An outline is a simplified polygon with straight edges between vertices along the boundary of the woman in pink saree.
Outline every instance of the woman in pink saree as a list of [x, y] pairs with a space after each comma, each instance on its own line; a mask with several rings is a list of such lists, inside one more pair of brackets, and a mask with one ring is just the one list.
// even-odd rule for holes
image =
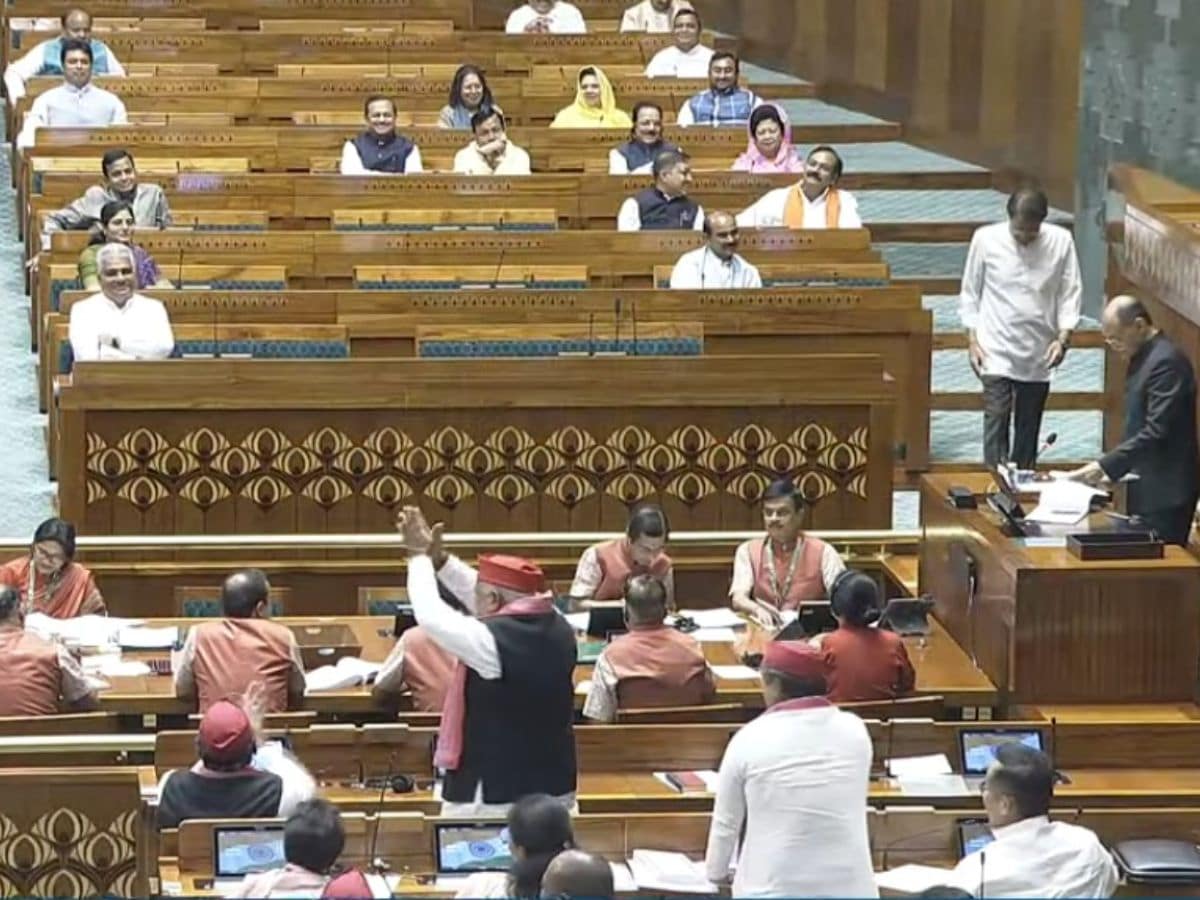
[[759, 106], [752, 112], [748, 125], [749, 147], [733, 163], [732, 170], [756, 173], [803, 173], [804, 163], [796, 154], [791, 141], [791, 125], [784, 110], [779, 105], [767, 103]]

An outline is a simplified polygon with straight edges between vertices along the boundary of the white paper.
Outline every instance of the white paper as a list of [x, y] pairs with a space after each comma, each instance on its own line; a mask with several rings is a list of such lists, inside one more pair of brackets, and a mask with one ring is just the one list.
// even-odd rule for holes
[[959, 797], [973, 794], [960, 774], [944, 774], [942, 775], [925, 775], [901, 776], [896, 779], [901, 795], [919, 797]]
[[760, 676], [758, 671], [748, 666], [742, 665], [711, 665], [710, 667], [715, 676], [721, 680], [759, 680]]
[[1105, 496], [1106, 492], [1094, 488], [1080, 482], [1069, 480], [1055, 480], [1043, 486], [1038, 506], [1026, 517], [1027, 521], [1051, 524], [1075, 524], [1084, 518], [1089, 512], [1092, 499], [1097, 496]]
[[700, 642], [729, 643], [735, 643], [737, 639], [737, 634], [732, 628], [720, 627], [708, 627], [701, 628], [691, 633], [692, 638]]
[[947, 775], [952, 774], [953, 770], [945, 753], [918, 756], [894, 758], [886, 760], [887, 771], [892, 775], [898, 777], [908, 776], [913, 777]]
[[152, 672], [150, 668], [145, 662], [134, 660], [123, 660], [119, 654], [105, 654], [103, 655], [83, 658], [82, 667], [85, 674], [106, 677], [139, 677], [148, 675]]
[[628, 863], [631, 875], [639, 889], [664, 891], [671, 893], [693, 893], [710, 894], [717, 893], [718, 888], [706, 879], [702, 866], [681, 853], [641, 849], [635, 849]]
[[893, 869], [875, 874], [876, 883], [879, 888], [907, 894], [918, 894], [931, 887], [946, 885], [952, 873], [950, 869], [914, 864], [906, 864]]
[[585, 679], [576, 684], [574, 691], [576, 695], [585, 696], [590, 692], [592, 685], [592, 681], [589, 679]]
[[728, 607], [719, 607], [719, 608], [700, 610], [680, 610], [679, 615], [691, 619], [701, 628], [735, 628], [745, 626], [746, 622], [738, 614]]
[[179, 641], [179, 626], [154, 627], [136, 626], [121, 629], [117, 636], [117, 643], [124, 649], [170, 649]]
[[25, 617], [25, 628], [47, 639], [58, 638], [64, 642], [88, 647], [103, 646], [114, 642], [116, 636], [121, 630], [142, 624], [144, 620], [136, 619], [88, 615], [71, 619], [58, 619], [39, 613], [32, 613]]
[[[678, 770], [681, 771], [688, 771], [699, 778], [704, 782], [705, 790], [711, 793], [715, 793], [719, 776], [717, 770]], [[654, 772], [653, 777], [665, 786], [673, 790], [678, 792], [678, 788], [668, 779], [668, 772]]]
[[305, 674], [306, 692], [318, 692], [344, 689], [369, 683], [382, 667], [382, 663], [374, 663], [351, 657], [342, 657], [335, 665], [319, 667]]
[[618, 894], [634, 893], [637, 889], [637, 884], [627, 864], [610, 862], [609, 864], [612, 871], [614, 892]]
[[576, 632], [585, 632], [588, 626], [590, 614], [589, 611], [562, 614], [563, 618], [569, 623]]

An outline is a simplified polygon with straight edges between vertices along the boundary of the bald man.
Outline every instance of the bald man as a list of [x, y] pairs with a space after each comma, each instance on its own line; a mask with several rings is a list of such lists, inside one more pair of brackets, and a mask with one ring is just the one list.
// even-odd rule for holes
[[736, 252], [740, 244], [740, 230], [734, 216], [730, 212], [715, 210], [708, 214], [703, 223], [705, 242], [703, 246], [683, 254], [676, 263], [671, 273], [670, 288], [695, 290], [712, 289], [751, 289], [763, 287], [759, 271]]
[[1102, 316], [1102, 330], [1107, 346], [1128, 361], [1125, 388], [1126, 415], [1121, 443], [1098, 460], [1071, 473], [1073, 478], [1090, 483], [1114, 482], [1132, 472], [1138, 477], [1127, 486], [1127, 512], [1140, 518], [1169, 543], [1187, 545], [1200, 488], [1198, 460], [1195, 375], [1190, 361], [1154, 324], [1148, 309], [1134, 296], [1118, 296], [1109, 303]]
[[175, 694], [182, 699], [196, 698], [201, 714], [222, 699], [238, 702], [253, 683], [262, 682], [264, 711], [268, 714], [302, 706], [305, 685], [303, 665], [295, 635], [290, 629], [267, 619], [270, 585], [265, 574], [256, 568], [229, 575], [222, 587], [221, 598], [223, 618], [190, 628], [179, 658], [174, 663]]
[[541, 898], [597, 898], [601, 900], [609, 900], [615, 895], [613, 872], [609, 862], [598, 855], [577, 849], [569, 849], [561, 852], [549, 863], [542, 878]]

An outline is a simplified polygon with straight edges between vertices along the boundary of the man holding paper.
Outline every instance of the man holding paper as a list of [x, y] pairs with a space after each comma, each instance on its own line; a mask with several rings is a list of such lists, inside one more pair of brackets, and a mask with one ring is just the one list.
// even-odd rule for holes
[[1077, 469], [1068, 476], [1093, 485], [1105, 480], [1116, 482], [1132, 472], [1138, 477], [1127, 486], [1127, 511], [1154, 529], [1165, 542], [1187, 546], [1200, 487], [1198, 459], [1195, 376], [1189, 359], [1155, 326], [1149, 312], [1137, 297], [1119, 296], [1109, 302], [1102, 316], [1102, 330], [1107, 346], [1128, 361], [1125, 389], [1126, 414], [1122, 442], [1099, 460]]

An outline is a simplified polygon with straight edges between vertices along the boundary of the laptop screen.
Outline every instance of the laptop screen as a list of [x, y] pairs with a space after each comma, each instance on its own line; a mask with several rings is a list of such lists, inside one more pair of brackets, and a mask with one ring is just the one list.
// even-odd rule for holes
[[482, 871], [508, 871], [513, 861], [506, 825], [502, 822], [435, 825], [435, 850], [438, 874], [449, 875]]
[[281, 867], [285, 864], [283, 826], [231, 826], [214, 828], [214, 873], [216, 877], [235, 877]]
[[985, 847], [993, 841], [994, 837], [986, 821], [974, 819], [964, 819], [957, 822], [960, 857], [964, 857], [976, 852]]
[[984, 776], [995, 757], [997, 748], [1005, 743], [1019, 742], [1039, 751], [1044, 750], [1041, 730], [995, 729], [977, 730], [971, 729], [962, 729], [959, 735], [963, 774], [967, 776]]

